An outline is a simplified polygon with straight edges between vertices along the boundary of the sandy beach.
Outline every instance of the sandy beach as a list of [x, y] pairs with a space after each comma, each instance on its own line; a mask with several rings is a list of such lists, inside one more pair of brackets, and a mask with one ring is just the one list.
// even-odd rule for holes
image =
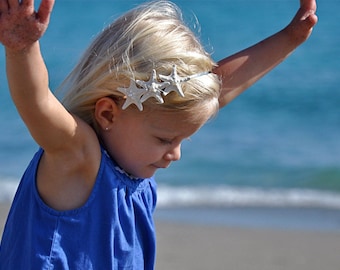
[[4, 227], [8, 213], [10, 206], [11, 205], [7, 204], [0, 203], [0, 237], [2, 237], [2, 235]]
[[158, 244], [157, 269], [168, 270], [172, 269], [199, 270], [222, 270], [306, 270], [336, 270], [340, 269], [340, 233], [330, 232], [311, 232], [258, 229], [224, 227], [204, 226], [195, 226], [187, 224], [179, 224], [163, 223], [161, 222], [157, 224], [157, 230]]
[[[167, 270], [179, 269], [192, 270], [222, 270], [226, 269], [235, 270], [340, 270], [340, 232], [323, 231], [308, 231], [273, 229], [243, 228], [223, 226], [203, 225], [162, 221], [156, 219], [158, 245], [156, 269]], [[2, 234], [3, 228], [9, 207], [8, 205], [0, 204], [0, 229]]]

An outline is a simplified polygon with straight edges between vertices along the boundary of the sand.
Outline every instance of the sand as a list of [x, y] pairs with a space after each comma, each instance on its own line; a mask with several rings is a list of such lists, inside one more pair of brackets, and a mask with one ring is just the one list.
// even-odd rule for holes
[[2, 234], [6, 220], [8, 213], [10, 205], [8, 204], [6, 204], [0, 203], [0, 236], [1, 238]]
[[[206, 225], [197, 225], [156, 220], [157, 236], [157, 260], [156, 269], [167, 270], [181, 269], [190, 270], [222, 270], [226, 269], [232, 270], [340, 270], [340, 232], [332, 231], [310, 231], [256, 228], [247, 228]], [[8, 205], [0, 204], [0, 229], [2, 234], [3, 228], [9, 207]]]
[[157, 264], [157, 269], [167, 270], [174, 269], [197, 270], [201, 269], [218, 270], [224, 269], [237, 270], [340, 270], [340, 233], [332, 232], [293, 231], [243, 228], [204, 226], [195, 226], [187, 224], [165, 223], [159, 222], [157, 225], [158, 247]]

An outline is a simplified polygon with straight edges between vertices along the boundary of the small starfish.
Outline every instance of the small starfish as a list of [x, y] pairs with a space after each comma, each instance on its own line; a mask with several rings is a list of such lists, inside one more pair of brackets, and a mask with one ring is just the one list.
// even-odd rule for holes
[[141, 99], [141, 102], [143, 102], [150, 98], [154, 98], [160, 103], [164, 103], [164, 101], [161, 94], [163, 93], [163, 89], [169, 85], [169, 83], [167, 82], [158, 82], [157, 77], [156, 71], [157, 70], [153, 69], [149, 81], [146, 82], [141, 80], [138, 80], [135, 82], [145, 90], [145, 92]]
[[167, 82], [169, 83], [169, 87], [168, 85], [163, 92], [163, 94], [164, 96], [168, 94], [173, 91], [177, 92], [181, 97], [184, 97], [184, 94], [181, 85], [181, 83], [189, 80], [191, 78], [189, 77], [180, 77], [177, 73], [177, 68], [175, 64], [173, 67], [172, 73], [171, 74], [167, 76], [163, 75], [159, 75], [159, 77], [162, 81]]
[[127, 88], [117, 88], [117, 90], [125, 95], [126, 99], [122, 107], [123, 111], [124, 110], [130, 105], [134, 103], [141, 112], [143, 109], [141, 98], [146, 92], [146, 90], [144, 89], [138, 88], [134, 80], [131, 79], [130, 82], [130, 86]]

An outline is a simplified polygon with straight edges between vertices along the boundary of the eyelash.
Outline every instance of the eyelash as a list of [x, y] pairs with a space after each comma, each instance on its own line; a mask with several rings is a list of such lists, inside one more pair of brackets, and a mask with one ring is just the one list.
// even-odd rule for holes
[[172, 144], [172, 140], [162, 138], [158, 138], [158, 140], [159, 140], [161, 144], [167, 145], [171, 145]]
[[[170, 139], [158, 138], [158, 140], [159, 140], [161, 144], [166, 145], [171, 145], [173, 142], [174, 141]], [[188, 141], [191, 141], [191, 138], [189, 137], [185, 139]]]

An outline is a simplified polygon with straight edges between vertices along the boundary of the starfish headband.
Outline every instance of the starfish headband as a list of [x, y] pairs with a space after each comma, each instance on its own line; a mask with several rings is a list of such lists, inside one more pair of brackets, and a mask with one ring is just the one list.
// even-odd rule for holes
[[155, 98], [160, 104], [164, 103], [163, 97], [174, 91], [184, 98], [184, 94], [182, 90], [181, 83], [186, 82], [193, 78], [199, 77], [211, 73], [210, 71], [199, 73], [189, 76], [185, 77], [181, 77], [177, 74], [177, 70], [176, 65], [174, 65], [171, 74], [166, 76], [166, 75], [157, 74], [155, 69], [153, 69], [149, 80], [147, 81], [130, 79], [130, 84], [128, 88], [121, 87], [116, 89], [120, 92], [123, 93], [126, 99], [122, 107], [123, 111], [132, 104], [135, 104], [140, 111], [142, 111], [143, 107], [142, 103], [150, 98]]

